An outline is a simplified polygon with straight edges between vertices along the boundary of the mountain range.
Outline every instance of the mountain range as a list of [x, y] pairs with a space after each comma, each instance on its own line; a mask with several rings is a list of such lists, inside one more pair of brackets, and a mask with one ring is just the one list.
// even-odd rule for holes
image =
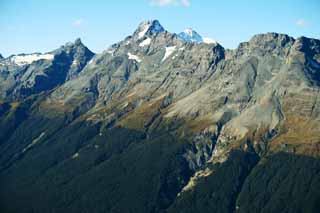
[[167, 32], [157, 20], [143, 21], [133, 34], [98, 54], [93, 53], [78, 39], [51, 52], [13, 55], [6, 58], [0, 57], [0, 212], [169, 212], [318, 212], [320, 205], [320, 40], [306, 37], [294, 38], [284, 34], [270, 33], [254, 35], [249, 41], [241, 43], [236, 49], [226, 49], [214, 40], [202, 37], [190, 28], [179, 34]]

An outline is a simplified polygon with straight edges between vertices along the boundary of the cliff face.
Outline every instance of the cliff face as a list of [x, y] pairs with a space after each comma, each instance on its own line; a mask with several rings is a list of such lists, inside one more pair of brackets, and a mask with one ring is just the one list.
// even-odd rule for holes
[[100, 54], [94, 54], [78, 40], [46, 54], [19, 55], [0, 59], [0, 177], [1, 181], [0, 208], [6, 211], [77, 212], [235, 212], [280, 211], [297, 212], [302, 211], [315, 212], [320, 198], [319, 188], [320, 116], [319, 88], [320, 84], [320, 40], [302, 37], [297, 39], [282, 34], [270, 33], [254, 36], [250, 41], [241, 43], [237, 49], [227, 50], [217, 43], [194, 42], [165, 31], [158, 21], [142, 22], [134, 33]]

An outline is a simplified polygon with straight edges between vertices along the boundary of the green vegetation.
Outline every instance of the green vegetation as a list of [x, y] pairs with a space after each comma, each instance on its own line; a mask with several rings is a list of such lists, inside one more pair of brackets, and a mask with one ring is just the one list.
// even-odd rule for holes
[[239, 212], [244, 212], [246, 213], [253, 212], [318, 212], [320, 207], [320, 163], [319, 159], [305, 156], [301, 156], [284, 153], [277, 153], [277, 154], [269, 156], [256, 166], [247, 178], [238, 198], [237, 204]]

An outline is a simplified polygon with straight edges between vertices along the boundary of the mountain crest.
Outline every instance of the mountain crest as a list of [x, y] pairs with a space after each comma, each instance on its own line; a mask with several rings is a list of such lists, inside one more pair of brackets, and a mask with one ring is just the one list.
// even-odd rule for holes
[[166, 30], [162, 27], [162, 26], [158, 20], [148, 20], [150, 21], [145, 21], [139, 24], [138, 28], [137, 29], [133, 35], [139, 39], [143, 38], [146, 35], [154, 35], [162, 32]]
[[73, 42], [68, 42], [64, 45], [61, 46], [64, 47], [74, 47], [72, 48], [77, 47], [86, 47], [82, 42], [80, 38], [78, 38]]
[[83, 45], [83, 44], [80, 38], [77, 38], [74, 43], [74, 45]]
[[194, 30], [192, 28], [188, 28], [184, 30], [184, 32], [179, 33], [178, 36], [181, 39], [187, 42], [194, 43], [207, 43], [209, 44], [214, 43], [218, 43], [214, 40], [209, 38], [204, 38]]
[[273, 32], [269, 32], [269, 33], [258, 34], [253, 36], [249, 41], [249, 43], [256, 45], [263, 46], [273, 43], [279, 46], [283, 47], [288, 44], [294, 44], [292, 43], [296, 40], [295, 39], [285, 34], [277, 33]]
[[184, 30], [185, 31], [180, 33], [179, 32], [178, 37], [187, 42], [192, 42], [199, 43], [203, 42], [203, 38], [194, 30], [192, 28], [188, 28]]

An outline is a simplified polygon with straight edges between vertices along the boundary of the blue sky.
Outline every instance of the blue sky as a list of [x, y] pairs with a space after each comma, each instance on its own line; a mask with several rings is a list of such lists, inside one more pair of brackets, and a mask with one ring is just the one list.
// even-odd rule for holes
[[236, 48], [240, 42], [249, 40], [256, 33], [274, 32], [285, 33], [294, 37], [305, 36], [320, 39], [320, 0], [314, 0], [87, 0], [0, 0], [0, 53], [6, 57], [12, 54], [50, 51], [69, 41], [73, 41], [78, 37], [82, 38], [83, 43], [95, 52], [100, 52], [112, 44], [122, 39], [133, 32], [142, 20], [158, 19], [166, 30], [178, 33], [188, 27], [192, 27], [203, 36], [213, 38], [227, 48]]

